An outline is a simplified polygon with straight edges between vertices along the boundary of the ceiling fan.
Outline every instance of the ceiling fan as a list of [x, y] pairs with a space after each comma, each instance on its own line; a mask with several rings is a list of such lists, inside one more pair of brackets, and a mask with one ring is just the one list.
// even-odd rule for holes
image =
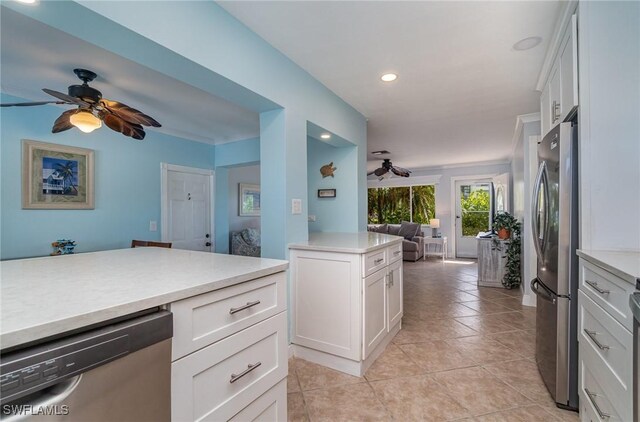
[[51, 133], [58, 133], [76, 127], [87, 134], [101, 127], [103, 122], [111, 129], [129, 137], [140, 140], [145, 138], [144, 126], [162, 127], [159, 122], [147, 115], [122, 103], [102, 98], [102, 93], [87, 84], [97, 78], [97, 73], [84, 69], [74, 69], [74, 73], [83, 81], [82, 85], [72, 85], [68, 87], [68, 95], [63, 93], [45, 88], [44, 92], [59, 99], [56, 101], [43, 101], [37, 102], [0, 104], [0, 107], [25, 106], [33, 106], [49, 104], [57, 104], [74, 105], [78, 107], [64, 112], [55, 121]]
[[398, 176], [405, 177], [409, 177], [411, 172], [409, 170], [399, 167], [393, 165], [390, 159], [384, 159], [381, 167], [371, 172], [367, 173], [367, 176], [373, 175], [377, 176], [379, 180], [382, 180], [386, 174], [390, 171], [394, 174]]

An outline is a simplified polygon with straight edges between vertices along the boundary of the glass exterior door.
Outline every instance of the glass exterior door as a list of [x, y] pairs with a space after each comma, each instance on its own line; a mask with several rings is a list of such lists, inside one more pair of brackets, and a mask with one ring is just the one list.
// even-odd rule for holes
[[490, 230], [491, 195], [491, 186], [489, 181], [457, 181], [456, 186], [456, 257], [467, 258], [477, 258], [477, 242], [476, 237], [479, 232], [485, 232]]

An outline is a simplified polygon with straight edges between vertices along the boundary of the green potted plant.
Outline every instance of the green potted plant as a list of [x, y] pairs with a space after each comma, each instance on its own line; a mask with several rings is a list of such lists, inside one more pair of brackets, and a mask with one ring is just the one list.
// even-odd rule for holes
[[520, 287], [521, 281], [521, 223], [512, 215], [506, 212], [498, 212], [494, 218], [493, 229], [498, 232], [498, 237], [503, 240], [508, 240], [507, 244], [506, 253], [505, 274], [502, 283], [505, 288], [510, 289]]
[[507, 212], [500, 212], [495, 215], [493, 225], [493, 230], [497, 232], [500, 239], [505, 240], [511, 237], [511, 233], [515, 226], [519, 224], [516, 218], [512, 215]]

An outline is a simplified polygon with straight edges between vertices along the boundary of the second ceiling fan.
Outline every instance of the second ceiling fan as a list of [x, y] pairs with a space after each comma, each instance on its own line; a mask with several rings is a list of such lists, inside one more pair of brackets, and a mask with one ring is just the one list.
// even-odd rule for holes
[[409, 177], [411, 172], [412, 171], [399, 167], [393, 165], [390, 159], [384, 159], [381, 167], [371, 172], [367, 173], [367, 176], [373, 175], [377, 176], [379, 180], [382, 180], [387, 173], [391, 172], [396, 175], [402, 177]]

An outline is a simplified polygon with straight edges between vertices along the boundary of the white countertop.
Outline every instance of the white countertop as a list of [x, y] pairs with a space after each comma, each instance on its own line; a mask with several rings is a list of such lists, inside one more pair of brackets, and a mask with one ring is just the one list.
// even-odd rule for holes
[[331, 252], [355, 253], [359, 254], [368, 252], [402, 242], [403, 237], [372, 232], [344, 233], [322, 233], [310, 233], [308, 241], [290, 244], [288, 249], [309, 250]]
[[154, 307], [282, 271], [288, 268], [288, 261], [197, 252], [173, 249], [145, 247], [61, 256], [26, 259], [0, 262], [0, 347], [4, 349]]
[[612, 251], [578, 250], [577, 255], [590, 262], [603, 268], [630, 283], [636, 286], [636, 281], [640, 279], [640, 252]]

